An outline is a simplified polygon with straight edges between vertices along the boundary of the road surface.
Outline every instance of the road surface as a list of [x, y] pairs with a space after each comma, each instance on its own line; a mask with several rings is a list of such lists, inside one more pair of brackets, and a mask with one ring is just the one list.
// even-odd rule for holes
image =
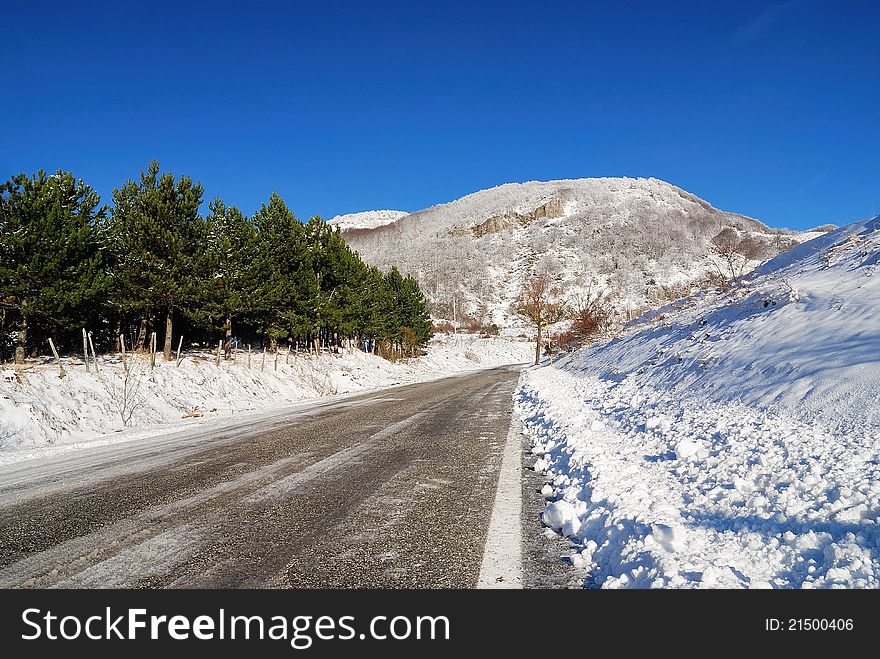
[[511, 399], [520, 367], [506, 367], [330, 401], [320, 401], [220, 430], [180, 433], [75, 451], [53, 459], [25, 462], [0, 468], [0, 587], [473, 587], [478, 580], [511, 413]]

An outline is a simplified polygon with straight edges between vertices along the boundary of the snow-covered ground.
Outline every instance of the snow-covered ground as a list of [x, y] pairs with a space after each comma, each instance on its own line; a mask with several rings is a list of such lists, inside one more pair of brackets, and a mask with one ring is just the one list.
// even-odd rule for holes
[[517, 395], [517, 409], [534, 441], [537, 468], [547, 474], [545, 523], [572, 539], [575, 565], [582, 569], [587, 587], [722, 587], [755, 588], [877, 587], [880, 583], [880, 339], [880, 274], [880, 217], [839, 229], [796, 247], [760, 267], [729, 293], [691, 297], [638, 320], [624, 337], [584, 350], [552, 367], [527, 371]]
[[[426, 356], [394, 363], [356, 350], [339, 355], [308, 356], [279, 354], [277, 370], [274, 355], [267, 355], [264, 368], [262, 353], [252, 353], [250, 368], [245, 353], [238, 353], [235, 363], [222, 361], [218, 369], [213, 354], [186, 354], [179, 367], [173, 362], [164, 363], [160, 356], [152, 370], [146, 357], [128, 355], [128, 377], [118, 357], [103, 357], [99, 363], [100, 371], [87, 373], [82, 361], [63, 360], [66, 376], [60, 379], [57, 363], [31, 364], [19, 374], [12, 370], [0, 370], [0, 464], [48, 454], [97, 441], [126, 440], [149, 434], [167, 432], [208, 422], [219, 417], [276, 409], [296, 401], [434, 379], [462, 371], [530, 361], [532, 345], [522, 342], [460, 334], [435, 336]], [[123, 415], [130, 417], [124, 426]]]
[[[372, 211], [332, 219], [344, 229], [347, 243], [367, 262], [385, 271], [394, 266], [416, 278], [432, 306], [434, 320], [472, 319], [484, 325], [496, 324], [503, 329], [523, 327], [511, 308], [524, 282], [535, 275], [547, 276], [569, 301], [588, 288], [610, 292], [609, 303], [619, 316], [629, 318], [643, 310], [690, 293], [705, 277], [717, 275], [717, 266], [729, 270], [714, 257], [713, 241], [724, 228], [737, 230], [739, 238], [748, 237], [754, 248], [747, 263], [734, 263], [734, 273], [746, 272], [793, 242], [814, 237], [771, 229], [752, 218], [720, 210], [685, 190], [656, 179], [616, 178], [588, 178], [505, 184], [409, 214], [395, 222], [387, 211]], [[381, 225], [376, 231], [350, 231]]]

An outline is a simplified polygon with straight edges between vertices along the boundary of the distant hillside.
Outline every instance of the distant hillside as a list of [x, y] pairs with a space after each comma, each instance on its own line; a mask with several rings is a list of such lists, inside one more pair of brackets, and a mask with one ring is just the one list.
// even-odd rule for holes
[[431, 300], [435, 318], [451, 319], [454, 298], [460, 322], [466, 317], [482, 323], [517, 324], [509, 309], [523, 280], [533, 274], [543, 274], [571, 293], [591, 285], [614, 291], [617, 309], [629, 316], [652, 304], [689, 293], [692, 285], [717, 269], [712, 260], [713, 240], [727, 227], [739, 238], [753, 241], [752, 258], [745, 270], [791, 246], [796, 239], [786, 230], [772, 229], [754, 219], [716, 209], [707, 202], [679, 188], [656, 179], [600, 178], [507, 184], [465, 196], [459, 200], [395, 217], [383, 211], [333, 218], [344, 231], [346, 240], [366, 261], [387, 269], [394, 265], [416, 277]]
[[403, 211], [389, 210], [375, 210], [335, 216], [328, 223], [339, 228], [344, 231], [354, 229], [370, 229], [389, 224], [404, 217], [409, 214]]

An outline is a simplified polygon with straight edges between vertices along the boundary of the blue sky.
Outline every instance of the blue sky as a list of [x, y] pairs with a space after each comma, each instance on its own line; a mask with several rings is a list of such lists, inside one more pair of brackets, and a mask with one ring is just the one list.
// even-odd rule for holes
[[743, 1], [613, 2], [409, 2], [16, 3], [5, 7], [0, 59], [4, 73], [0, 103], [0, 178], [21, 171], [68, 169], [93, 184], [109, 203], [112, 189], [157, 158], [166, 169], [202, 180], [208, 198], [219, 196], [251, 213], [276, 189], [301, 218], [376, 208], [415, 210], [504, 182], [597, 176], [653, 176], [672, 182], [724, 209], [749, 214], [775, 226], [803, 228], [827, 222], [842, 223], [880, 212], [880, 38], [880, 3], [810, 0], [763, 3]]

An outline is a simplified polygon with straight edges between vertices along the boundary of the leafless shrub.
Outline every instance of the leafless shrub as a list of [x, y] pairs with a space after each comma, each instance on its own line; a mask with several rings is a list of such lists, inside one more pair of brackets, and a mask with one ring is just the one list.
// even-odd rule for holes
[[615, 315], [612, 303], [612, 296], [607, 289], [598, 289], [592, 281], [587, 286], [586, 290], [573, 296], [568, 304], [569, 316], [571, 323], [570, 331], [572, 340], [581, 345], [599, 336], [610, 334], [615, 322]]
[[104, 384], [110, 396], [113, 406], [124, 426], [128, 426], [137, 410], [145, 404], [145, 398], [141, 392], [142, 383], [146, 377], [147, 367], [146, 360], [139, 355], [130, 354], [126, 360], [127, 364], [116, 376], [112, 375], [103, 379]]
[[790, 236], [780, 235], [776, 235], [773, 240], [773, 247], [777, 255], [778, 254], [787, 251], [799, 244], [797, 240]]
[[559, 351], [564, 352], [570, 352], [580, 347], [581, 343], [574, 333], [571, 331], [566, 331], [558, 334], [555, 342]]
[[657, 286], [652, 289], [650, 297], [652, 304], [660, 305], [686, 297], [692, 294], [693, 291], [691, 282], [680, 282], [682, 283]]
[[454, 332], [454, 327], [450, 321], [444, 321], [440, 323], [436, 323], [432, 326], [432, 330], [435, 334], [439, 333], [443, 333], [450, 334]]
[[712, 240], [713, 253], [721, 262], [713, 261], [720, 276], [725, 284], [729, 281], [741, 277], [749, 261], [760, 258], [764, 249], [763, 243], [749, 235], [742, 236], [737, 230], [731, 227], [724, 227]]

